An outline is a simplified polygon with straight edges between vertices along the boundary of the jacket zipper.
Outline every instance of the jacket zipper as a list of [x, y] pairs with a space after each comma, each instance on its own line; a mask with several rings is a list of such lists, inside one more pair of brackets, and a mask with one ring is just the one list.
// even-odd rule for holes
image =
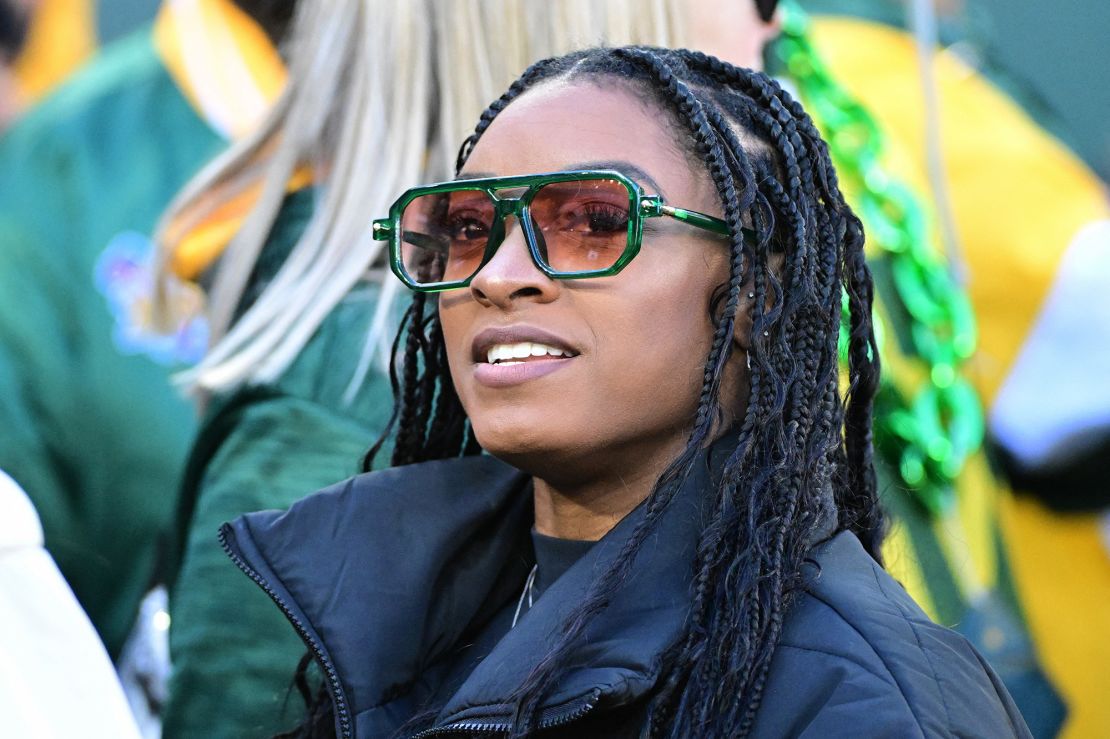
[[301, 621], [261, 575], [256, 571], [232, 548], [227, 539], [226, 530], [222, 527], [218, 536], [221, 546], [234, 563], [266, 593], [282, 611], [305, 643], [313, 653], [317, 661], [324, 670], [334, 704], [336, 717], [340, 725], [341, 738], [346, 739], [353, 737], [351, 726], [351, 718], [335, 668], [315, 639], [310, 635]]
[[[511, 722], [462, 721], [424, 730], [416, 735], [411, 739], [424, 739], [428, 737], [439, 736], [460, 732], [467, 733], [487, 733], [494, 732], [506, 734], [510, 732], [512, 728]], [[580, 719], [596, 707], [600, 691], [595, 690], [590, 696], [570, 709], [562, 712], [555, 716], [539, 722], [537, 729], [543, 730], [566, 724]]]

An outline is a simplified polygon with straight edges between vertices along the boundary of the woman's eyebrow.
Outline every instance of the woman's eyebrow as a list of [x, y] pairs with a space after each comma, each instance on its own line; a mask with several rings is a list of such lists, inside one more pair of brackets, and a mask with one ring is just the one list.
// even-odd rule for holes
[[605, 160], [580, 163], [566, 169], [571, 170], [615, 170], [646, 185], [657, 195], [666, 200], [665, 194], [654, 178], [641, 168], [630, 162], [622, 160]]
[[[648, 186], [657, 195], [666, 200], [666, 196], [662, 189], [652, 176], [636, 165], [623, 160], [605, 160], [580, 163], [566, 167], [564, 171], [587, 170], [613, 170], [618, 171]], [[462, 180], [483, 179], [496, 177], [496, 174], [488, 172], [468, 172], [459, 174], [455, 177], [455, 181]]]

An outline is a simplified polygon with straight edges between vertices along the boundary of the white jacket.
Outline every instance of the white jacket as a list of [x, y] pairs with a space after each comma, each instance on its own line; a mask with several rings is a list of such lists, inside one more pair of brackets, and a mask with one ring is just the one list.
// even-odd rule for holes
[[35, 509], [23, 490], [7, 475], [0, 470], [0, 736], [39, 739], [82, 737], [121, 739], [138, 739], [139, 733], [110, 660], [95, 631], [49, 554], [43, 549], [43, 532]]

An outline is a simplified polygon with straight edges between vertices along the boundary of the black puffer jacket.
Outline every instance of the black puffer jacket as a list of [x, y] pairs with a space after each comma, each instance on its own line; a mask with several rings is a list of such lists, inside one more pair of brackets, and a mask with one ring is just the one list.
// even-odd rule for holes
[[[521, 591], [529, 565], [513, 554], [532, 521], [530, 486], [526, 475], [488, 456], [427, 463], [361, 475], [301, 501], [288, 511], [253, 513], [223, 527], [220, 536], [235, 562], [272, 596], [316, 655], [328, 679], [339, 737], [390, 737], [438, 689], [444, 668], [468, 637]], [[794, 601], [773, 659], [753, 735], [760, 737], [1027, 737], [1029, 731], [996, 675], [964, 638], [931, 622], [895, 581], [873, 562], [853, 535], [842, 531], [817, 546], [804, 593]], [[693, 474], [639, 554], [632, 575], [591, 627], [570, 662], [574, 667], [545, 702], [541, 715], [544, 737], [638, 736], [647, 702], [658, 680], [659, 657], [676, 636], [688, 609], [691, 565], [702, 522], [701, 501], [711, 479], [707, 464]], [[615, 556], [643, 513], [637, 508], [552, 585], [469, 676], [442, 709], [429, 736], [466, 737], [503, 734], [512, 715], [508, 699], [550, 647], [561, 624], [581, 602], [592, 580]]]

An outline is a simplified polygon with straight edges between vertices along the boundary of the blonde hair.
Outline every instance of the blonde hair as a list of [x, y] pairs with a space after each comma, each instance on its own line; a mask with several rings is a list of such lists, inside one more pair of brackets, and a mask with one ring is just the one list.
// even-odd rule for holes
[[[224, 393], [241, 385], [274, 382], [289, 366], [327, 315], [360, 280], [381, 285], [375, 316], [346, 398], [353, 399], [376, 355], [387, 362], [393, 301], [401, 286], [382, 265], [382, 243], [372, 240], [368, 226], [404, 189], [423, 180], [447, 179], [452, 175], [456, 146], [470, 131], [481, 112], [522, 69], [535, 60], [602, 43], [671, 46], [683, 43], [683, 0], [323, 0], [298, 2], [287, 48], [290, 82], [269, 116], [254, 134], [229, 148], [193, 178], [171, 204], [158, 227], [160, 294], [165, 295], [170, 282], [169, 261], [180, 238], [223, 202], [261, 184], [261, 195], [219, 261], [209, 291], [208, 316], [214, 344], [203, 360], [179, 379], [201, 393]], [[306, 165], [314, 169], [318, 192], [314, 216], [273, 280], [233, 324], [234, 314], [275, 221], [294, 171]], [[167, 301], [157, 301], [165, 316]]]

